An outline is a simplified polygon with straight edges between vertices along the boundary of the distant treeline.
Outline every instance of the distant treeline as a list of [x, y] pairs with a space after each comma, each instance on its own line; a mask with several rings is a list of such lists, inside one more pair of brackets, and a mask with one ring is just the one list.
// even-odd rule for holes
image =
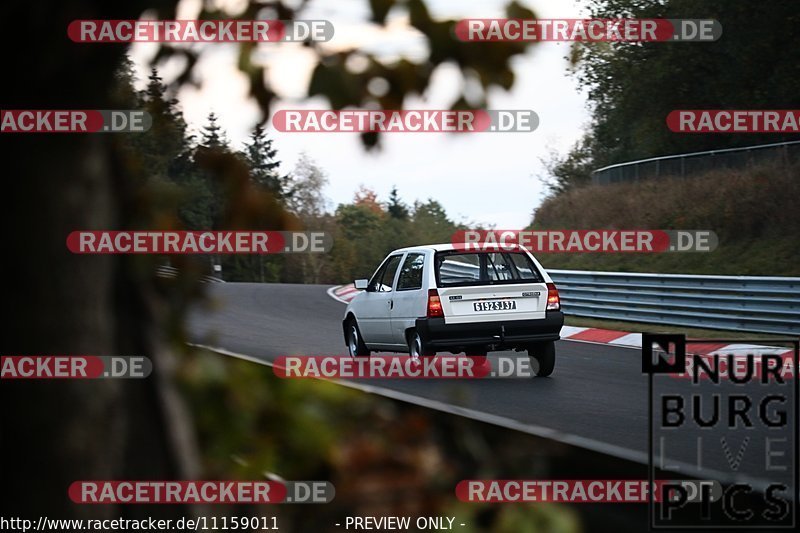
[[449, 241], [456, 230], [464, 228], [451, 220], [440, 203], [432, 199], [407, 205], [400, 199], [396, 187], [383, 202], [371, 188], [362, 186], [351, 202], [331, 209], [324, 193], [327, 175], [313, 160], [303, 154], [291, 171], [285, 171], [272, 140], [261, 126], [256, 126], [245, 144], [239, 150], [232, 146], [214, 113], [209, 114], [199, 136], [191, 135], [181, 112], [178, 100], [169, 96], [167, 88], [156, 69], [152, 70], [145, 90], [135, 91], [133, 65], [128, 60], [118, 72], [119, 103], [148, 111], [154, 120], [149, 132], [125, 135], [127, 164], [135, 166], [145, 181], [141, 186], [143, 200], [159, 204], [157, 219], [141, 223], [191, 230], [217, 229], [322, 230], [333, 235], [334, 244], [331, 253], [258, 256], [223, 256], [202, 258], [203, 268], [210, 270], [213, 264], [221, 264], [223, 278], [228, 281], [288, 282], [301, 283], [336, 283], [369, 275], [388, 251], [402, 246]]
[[665, 119], [673, 109], [797, 109], [800, 105], [797, 81], [800, 77], [800, 48], [794, 45], [800, 38], [800, 20], [797, 3], [783, 0], [764, 0], [756, 2], [737, 2], [723, 0], [585, 0], [589, 17], [600, 19], [622, 17], [679, 19], [717, 19], [724, 29], [721, 38], [714, 42], [680, 43], [660, 42], [628, 43], [591, 42], [575, 43], [570, 57], [576, 79], [588, 95], [592, 119], [587, 132], [567, 154], [552, 154], [548, 164], [548, 182], [555, 194], [588, 184], [592, 170], [616, 163], [666, 155], [737, 147], [798, 139], [798, 134], [686, 134], [670, 132]]

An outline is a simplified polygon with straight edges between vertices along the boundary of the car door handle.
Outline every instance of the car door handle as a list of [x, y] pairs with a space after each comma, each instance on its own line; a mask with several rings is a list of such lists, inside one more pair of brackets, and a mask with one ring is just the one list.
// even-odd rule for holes
[[391, 298], [388, 302], [389, 308], [392, 309], [393, 309], [393, 301]]

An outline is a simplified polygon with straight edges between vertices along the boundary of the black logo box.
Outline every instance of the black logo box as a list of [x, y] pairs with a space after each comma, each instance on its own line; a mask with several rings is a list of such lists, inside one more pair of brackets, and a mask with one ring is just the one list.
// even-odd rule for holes
[[[800, 339], [699, 339], [687, 341], [685, 334], [664, 334], [642, 333], [642, 372], [648, 374], [648, 478], [650, 486], [654, 486], [655, 476], [653, 444], [653, 376], [659, 374], [684, 374], [686, 370], [687, 352], [687, 344], [715, 343], [738, 344], [755, 344], [786, 345], [792, 352], [792, 381], [794, 382], [792, 423], [793, 427], [793, 447], [794, 452], [792, 468], [793, 492], [790, 503], [791, 523], [777, 525], [753, 524], [741, 523], [733, 525], [729, 523], [721, 524], [666, 525], [656, 524], [655, 503], [652, 490], [648, 501], [650, 530], [668, 531], [705, 530], [757, 529], [757, 531], [795, 529], [797, 520], [797, 508], [800, 497], [798, 489], [798, 467], [800, 463], [800, 452], [798, 448], [800, 437], [797, 418], [800, 411], [800, 401], [798, 393], [798, 359], [800, 355]], [[653, 349], [655, 344], [669, 357], [656, 356]], [[745, 354], [753, 358], [755, 354]]]

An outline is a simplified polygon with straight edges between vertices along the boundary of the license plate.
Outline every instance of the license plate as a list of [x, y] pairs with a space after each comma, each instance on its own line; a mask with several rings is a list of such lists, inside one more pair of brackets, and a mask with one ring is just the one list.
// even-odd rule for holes
[[483, 311], [496, 311], [517, 310], [516, 301], [502, 300], [500, 301], [491, 301], [475, 302], [473, 303], [474, 311], [478, 312]]

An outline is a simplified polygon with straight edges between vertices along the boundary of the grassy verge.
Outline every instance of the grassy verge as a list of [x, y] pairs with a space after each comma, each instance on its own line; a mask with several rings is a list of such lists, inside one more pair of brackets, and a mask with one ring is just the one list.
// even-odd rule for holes
[[583, 187], [546, 199], [536, 213], [533, 229], [615, 229], [713, 230], [720, 239], [716, 251], [705, 253], [615, 254], [610, 253], [578, 254], [541, 254], [540, 258], [545, 268], [642, 272], [736, 275], [800, 276], [800, 218], [797, 214], [797, 206], [800, 201], [800, 165], [781, 165], [773, 164], [737, 170], [721, 170], [687, 178], [664, 178], [635, 183]]
[[625, 272], [648, 272], [682, 274], [728, 275], [777, 276], [800, 276], [800, 262], [797, 257], [800, 244], [795, 236], [788, 235], [784, 237], [773, 237], [756, 240], [721, 243], [715, 251], [710, 252], [639, 254], [584, 253], [564, 254], [537, 254], [538, 258], [545, 268]]

